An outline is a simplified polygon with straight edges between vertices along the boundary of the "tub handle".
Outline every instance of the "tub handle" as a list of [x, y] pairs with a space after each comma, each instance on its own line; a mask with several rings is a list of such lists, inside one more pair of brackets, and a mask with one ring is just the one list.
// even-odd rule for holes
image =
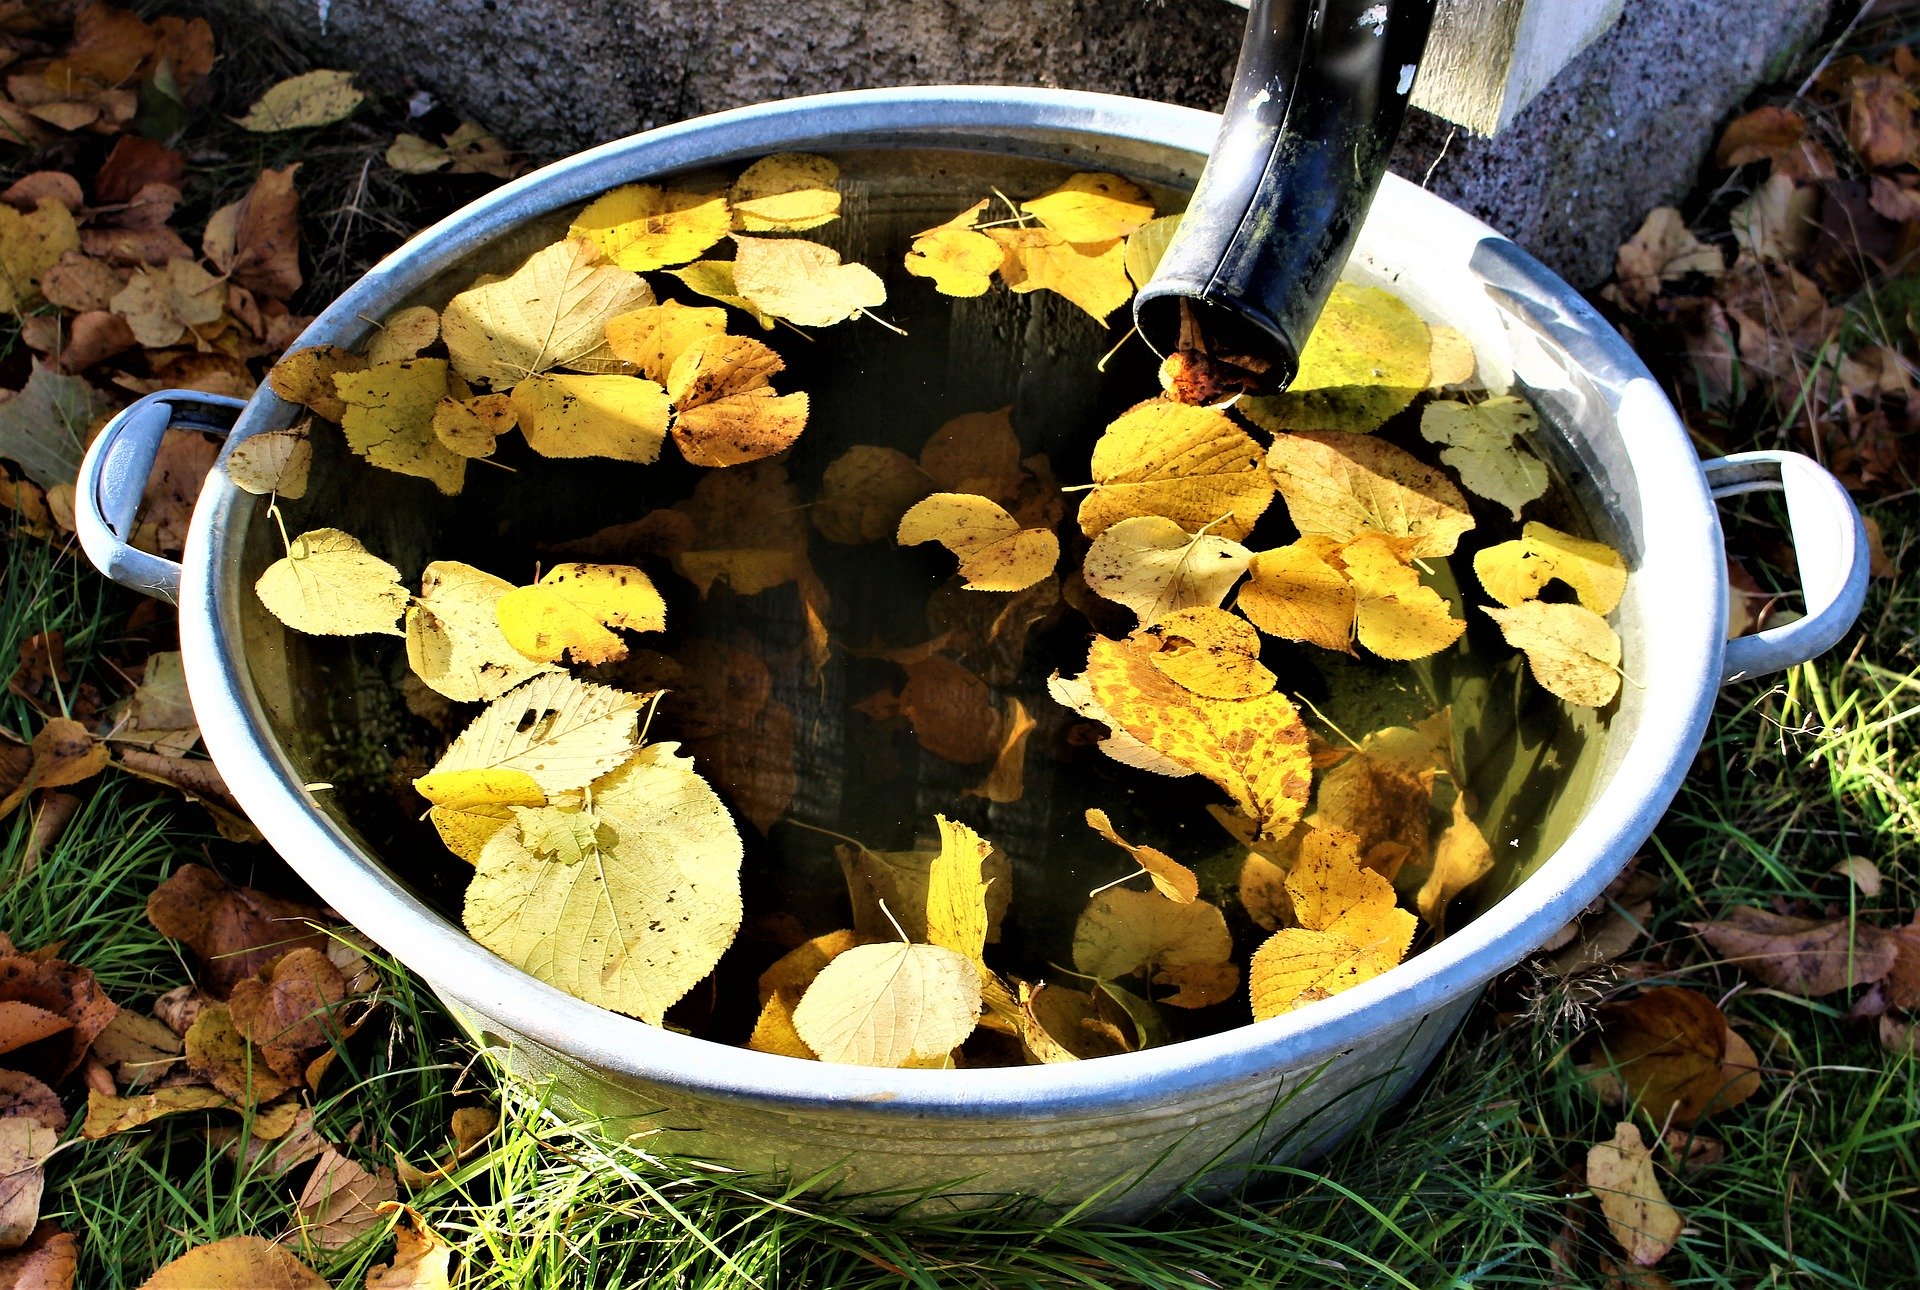
[[1790, 532], [1806, 602], [1806, 615], [1790, 623], [1726, 642], [1723, 658], [1722, 683], [1792, 668], [1829, 650], [1851, 629], [1863, 606], [1869, 574], [1869, 555], [1863, 519], [1843, 485], [1827, 470], [1804, 454], [1781, 451], [1753, 451], [1702, 462], [1702, 468], [1715, 500], [1756, 492], [1784, 491]]
[[170, 429], [199, 430], [226, 437], [246, 403], [240, 399], [192, 391], [161, 391], [141, 398], [113, 417], [94, 439], [83, 459], [75, 492], [75, 525], [81, 546], [94, 565], [118, 584], [176, 604], [182, 571], [180, 563], [134, 548], [127, 543], [165, 434]]

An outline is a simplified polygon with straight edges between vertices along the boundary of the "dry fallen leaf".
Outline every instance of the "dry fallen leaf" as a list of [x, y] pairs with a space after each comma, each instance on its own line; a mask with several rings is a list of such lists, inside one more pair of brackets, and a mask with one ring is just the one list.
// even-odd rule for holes
[[[295, 295], [303, 281], [299, 260], [298, 197], [293, 184], [299, 162], [280, 169], [263, 169], [248, 194], [238, 202], [219, 208], [210, 216], [202, 243], [206, 256], [227, 281], [264, 297], [284, 301]], [[412, 357], [411, 353], [392, 357]]]
[[376, 1265], [367, 1272], [364, 1290], [451, 1290], [450, 1271], [454, 1250], [429, 1227], [425, 1219], [415, 1209], [389, 1201], [378, 1206], [377, 1213], [383, 1219], [397, 1210], [403, 1221], [393, 1229], [397, 1246], [393, 1263]]
[[1631, 310], [1644, 310], [1668, 283], [1678, 281], [1695, 272], [1714, 278], [1723, 272], [1726, 264], [1720, 250], [1693, 235], [1678, 210], [1663, 205], [1652, 210], [1630, 240], [1619, 248], [1616, 263], [1617, 296]]
[[46, 723], [30, 745], [30, 761], [25, 774], [0, 801], [0, 820], [10, 814], [36, 789], [64, 787], [83, 782], [100, 773], [111, 761], [107, 748], [79, 723], [67, 717], [55, 717]]
[[316, 635], [403, 634], [398, 624], [411, 598], [398, 581], [398, 569], [368, 552], [353, 536], [336, 529], [315, 529], [290, 540], [288, 554], [268, 567], [254, 585], [263, 605], [280, 620], [296, 630]]
[[10, 205], [0, 205], [0, 309], [21, 313], [40, 297], [43, 276], [69, 253], [79, 251], [80, 240], [71, 209], [51, 196], [41, 196], [32, 211], [24, 214]]
[[258, 1236], [244, 1235], [227, 1238], [191, 1249], [157, 1270], [137, 1290], [330, 1290], [329, 1283], [285, 1249]]
[[1525, 652], [1532, 675], [1542, 687], [1570, 704], [1598, 707], [1610, 702], [1620, 689], [1621, 640], [1604, 618], [1581, 605], [1555, 604], [1528, 601], [1511, 608], [1483, 607], [1483, 611], [1495, 620], [1508, 643]]
[[1731, 909], [1721, 921], [1691, 926], [1725, 961], [1734, 964], [1769, 986], [1800, 997], [1816, 997], [1884, 979], [1900, 957], [1900, 943], [1883, 929], [1844, 918], [1830, 919], [1802, 918], [1741, 906]]
[[0, 1117], [0, 1250], [10, 1250], [22, 1246], [33, 1233], [39, 1218], [39, 1209], [44, 1183], [44, 1162], [58, 1144], [60, 1135], [35, 1120], [19, 1116]]
[[981, 979], [969, 958], [940, 946], [893, 942], [853, 947], [833, 958], [808, 985], [793, 1013], [793, 1026], [804, 1042], [825, 1061], [883, 1067], [940, 1064], [977, 1027], [981, 1006]]
[[1121, 520], [1136, 516], [1162, 516], [1194, 534], [1205, 528], [1233, 541], [1244, 538], [1272, 500], [1275, 485], [1263, 463], [1258, 445], [1221, 411], [1153, 399], [1135, 406], [1109, 425], [1095, 445], [1090, 466], [1094, 489], [1084, 496], [1078, 521], [1087, 537], [1096, 537]]
[[323, 920], [319, 910], [230, 883], [202, 865], [185, 864], [148, 896], [146, 917], [161, 934], [185, 943], [201, 965], [201, 978], [216, 997], [224, 999], [239, 981], [259, 974], [281, 955], [302, 947], [326, 951], [332, 939], [313, 925]]
[[319, 1158], [296, 1203], [295, 1215], [301, 1235], [322, 1250], [340, 1250], [383, 1222], [379, 1207], [397, 1199], [398, 1192], [392, 1169], [384, 1167], [372, 1172], [330, 1146]]
[[902, 546], [937, 541], [960, 559], [959, 573], [968, 589], [995, 592], [1018, 592], [1050, 576], [1059, 557], [1059, 543], [1051, 531], [1021, 528], [1017, 520], [995, 501], [969, 493], [934, 493], [912, 505], [901, 517], [895, 537]]
[[648, 184], [630, 184], [601, 195], [580, 212], [568, 230], [568, 237], [592, 243], [617, 268], [633, 271], [650, 271], [689, 262], [727, 235], [731, 222], [726, 199], [722, 193], [667, 189]]
[[1719, 1007], [1704, 994], [1676, 987], [1656, 987], [1628, 1001], [1604, 1007], [1591, 1068], [1605, 1078], [1595, 1081], [1603, 1097], [1642, 1112], [1654, 1125], [1689, 1125], [1705, 1116], [1735, 1107], [1759, 1091], [1759, 1074], [1751, 1048], [1732, 1031]]
[[365, 100], [366, 94], [352, 86], [352, 72], [317, 70], [290, 77], [269, 88], [237, 122], [243, 129], [258, 133], [270, 133], [323, 126], [346, 118]]
[[1634, 1123], [1621, 1122], [1612, 1140], [1590, 1147], [1587, 1157], [1587, 1183], [1599, 1202], [1611, 1233], [1633, 1264], [1649, 1267], [1660, 1260], [1679, 1238], [1685, 1226], [1684, 1217], [1667, 1202], [1654, 1171], [1652, 1154]]

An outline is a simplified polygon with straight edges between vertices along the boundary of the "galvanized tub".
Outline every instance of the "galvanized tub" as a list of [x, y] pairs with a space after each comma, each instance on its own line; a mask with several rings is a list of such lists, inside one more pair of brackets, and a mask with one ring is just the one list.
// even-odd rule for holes
[[[91, 559], [120, 582], [178, 601], [188, 684], [207, 746], [231, 789], [272, 844], [326, 901], [428, 982], [481, 1042], [501, 1047], [516, 1070], [554, 1080], [558, 1099], [622, 1132], [654, 1132], [650, 1147], [750, 1169], [829, 1177], [848, 1193], [944, 1193], [959, 1203], [1016, 1193], [1068, 1204], [1096, 1197], [1093, 1213], [1140, 1213], [1197, 1176], [1230, 1182], [1237, 1165], [1273, 1152], [1295, 1159], [1326, 1148], [1372, 1107], [1400, 1096], [1439, 1051], [1485, 983], [1534, 949], [1597, 896], [1656, 825], [1694, 754], [1721, 683], [1786, 667], [1831, 647], [1849, 628], [1865, 596], [1866, 549], [1859, 516], [1838, 482], [1804, 456], [1764, 452], [1699, 463], [1674, 412], [1628, 346], [1571, 289], [1493, 230], [1412, 185], [1390, 177], [1373, 207], [1347, 275], [1392, 288], [1427, 316], [1468, 333], [1490, 385], [1510, 384], [1542, 410], [1546, 450], [1624, 552], [1633, 573], [1617, 617], [1629, 677], [1608, 732], [1578, 769], [1591, 788], [1567, 799], [1551, 827], [1560, 841], [1472, 922], [1383, 977], [1279, 1019], [1136, 1054], [1062, 1065], [949, 1071], [887, 1070], [808, 1063], [714, 1044], [603, 1011], [540, 983], [482, 948], [391, 870], [311, 782], [328, 777], [292, 746], [304, 701], [283, 634], [259, 608], [250, 587], [275, 545], [263, 501], [209, 476], [180, 566], [123, 545], [160, 437], [169, 424], [231, 430], [231, 440], [289, 424], [296, 411], [264, 390], [246, 405], [195, 394], [155, 394], [123, 412], [90, 447], [78, 491], [80, 536]], [[1120, 172], [1174, 190], [1191, 189], [1219, 126], [1212, 114], [1116, 97], [1046, 90], [928, 88], [828, 95], [727, 112], [606, 145], [518, 180], [411, 240], [326, 311], [300, 342], [358, 345], [371, 325], [481, 249], [621, 183], [779, 151], [907, 148], [1010, 155]], [[1784, 488], [1806, 597], [1804, 618], [1754, 637], [1725, 643], [1725, 569], [1715, 496]]]

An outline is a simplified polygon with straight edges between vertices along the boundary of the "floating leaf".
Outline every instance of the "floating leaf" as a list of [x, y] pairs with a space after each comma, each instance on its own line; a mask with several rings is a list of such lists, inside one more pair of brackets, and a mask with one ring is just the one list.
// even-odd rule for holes
[[540, 374], [517, 381], [511, 392], [511, 411], [530, 447], [548, 458], [602, 457], [645, 464], [657, 460], [669, 426], [669, 402], [664, 390], [652, 380], [620, 375]]
[[1599, 707], [1611, 701], [1620, 688], [1620, 638], [1600, 615], [1580, 605], [1543, 603], [1529, 600], [1512, 608], [1483, 608], [1496, 621], [1508, 643], [1526, 654], [1533, 678], [1551, 693], [1571, 704]]
[[[451, 393], [440, 401], [433, 414], [432, 429], [435, 436], [447, 450], [461, 457], [482, 458], [493, 455], [499, 437], [518, 424], [511, 395], [491, 394], [466, 397]], [[450, 388], [465, 384], [456, 377], [449, 380]]]
[[616, 357], [639, 368], [641, 374], [664, 387], [676, 360], [693, 345], [726, 332], [726, 315], [723, 308], [688, 306], [673, 300], [648, 305], [610, 318], [606, 324], [607, 345]]
[[1117, 642], [1095, 637], [1085, 676], [1098, 703], [1130, 734], [1160, 754], [1203, 774], [1228, 792], [1246, 815], [1258, 822], [1263, 836], [1279, 837], [1300, 817], [1308, 794], [1311, 771], [1305, 728], [1292, 704], [1277, 691], [1246, 700], [1213, 700], [1190, 692], [1153, 667], [1149, 649], [1137, 640]]
[[368, 365], [364, 358], [338, 346], [322, 345], [293, 350], [276, 362], [268, 374], [267, 383], [278, 396], [290, 402], [304, 405], [326, 420], [338, 423], [344, 416], [345, 406], [334, 383], [336, 373], [363, 371]]
[[441, 331], [454, 369], [464, 380], [488, 383], [494, 390], [505, 390], [526, 377], [558, 367], [592, 373], [622, 372], [626, 365], [607, 345], [607, 325], [612, 318], [655, 302], [651, 291], [640, 276], [601, 262], [595, 244], [571, 238], [536, 251], [513, 275], [455, 294], [441, 315]]
[[1329, 432], [1305, 432], [1277, 436], [1268, 452], [1268, 463], [1295, 527], [1303, 534], [1329, 536], [1343, 543], [1368, 530], [1412, 540], [1406, 553], [1412, 559], [1451, 555], [1461, 535], [1475, 526], [1464, 497], [1446, 476], [1424, 465], [1405, 451], [1377, 438]]
[[458, 735], [429, 775], [413, 782], [432, 801], [430, 788], [443, 773], [462, 771], [518, 771], [529, 777], [544, 793], [553, 794], [579, 788], [625, 762], [633, 750], [637, 716], [644, 697], [573, 679], [563, 673], [548, 673], [536, 677], [489, 705]]
[[765, 1000], [746, 1045], [749, 1050], [791, 1057], [801, 1060], [819, 1060], [818, 1056], [800, 1035], [793, 1023], [793, 1012], [799, 1001], [799, 991], [782, 989], [775, 991]]
[[1098, 702], [1084, 677], [1068, 678], [1055, 673], [1049, 677], [1048, 692], [1054, 700], [1085, 718], [1107, 727], [1110, 733], [1099, 744], [1101, 751], [1122, 764], [1172, 778], [1184, 777], [1195, 773], [1193, 769], [1151, 748], [1131, 734]]
[[340, 121], [351, 115], [367, 96], [352, 85], [352, 73], [332, 70], [315, 70], [283, 80], [269, 88], [237, 122], [242, 128], [254, 133], [270, 133], [318, 127]]
[[304, 496], [312, 458], [312, 446], [307, 427], [302, 425], [283, 430], [257, 433], [235, 444], [225, 457], [224, 464], [228, 476], [238, 488], [253, 494], [274, 494], [285, 500], [296, 500]]
[[793, 1014], [794, 1027], [806, 1044], [824, 1060], [885, 1068], [940, 1063], [976, 1028], [981, 1008], [981, 984], [978, 970], [966, 956], [938, 946], [895, 942], [854, 947], [835, 957], [808, 986]]
[[863, 264], [842, 264], [840, 255], [827, 246], [802, 239], [784, 239], [737, 237], [732, 276], [739, 294], [764, 314], [803, 326], [829, 326], [885, 303], [886, 293], [883, 281]]
[[1127, 235], [1124, 256], [1125, 267], [1136, 288], [1143, 286], [1151, 279], [1179, 227], [1182, 217], [1178, 214], [1156, 217]]
[[1426, 657], [1452, 645], [1465, 632], [1465, 621], [1451, 617], [1452, 604], [1424, 583], [1402, 554], [1403, 542], [1376, 532], [1365, 532], [1341, 547], [1338, 557], [1352, 586], [1356, 603], [1355, 635], [1361, 644], [1384, 659], [1406, 660]]
[[1102, 243], [1129, 235], [1153, 218], [1153, 204], [1141, 188], [1120, 176], [1101, 172], [1082, 172], [1071, 175], [1061, 185], [1040, 196], [1021, 203], [1021, 209], [1069, 243]]
[[1005, 254], [999, 243], [989, 236], [974, 229], [974, 225], [989, 203], [983, 200], [946, 223], [917, 235], [905, 257], [905, 268], [911, 275], [929, 278], [938, 292], [955, 297], [977, 297], [990, 290], [992, 274], [1001, 267]]
[[1118, 239], [1076, 244], [1045, 228], [1000, 228], [988, 229], [988, 236], [1000, 247], [1002, 258], [999, 270], [1002, 279], [1016, 294], [1046, 289], [1059, 294], [1105, 325], [1106, 318], [1131, 298], [1133, 292], [1126, 273], [1124, 243]]
[[501, 630], [495, 610], [501, 597], [514, 590], [513, 584], [469, 565], [452, 561], [434, 561], [423, 570], [420, 595], [406, 611], [405, 633], [410, 667], [431, 688], [457, 702], [491, 701], [539, 673], [556, 670], [551, 663], [534, 660], [513, 646]]
[[693, 342], [675, 358], [665, 388], [675, 410], [672, 433], [684, 457], [694, 465], [714, 467], [733, 466], [769, 457], [790, 447], [806, 427], [810, 399], [805, 391], [779, 395], [771, 387], [769, 378], [785, 366], [778, 354], [760, 341], [745, 337], [714, 335]]
[[1205, 528], [1233, 541], [1245, 537], [1273, 498], [1274, 481], [1265, 468], [1258, 445], [1218, 409], [1189, 406], [1167, 400], [1151, 400], [1134, 406], [1108, 426], [1094, 448], [1090, 468], [1094, 488], [1082, 501], [1078, 520], [1085, 535], [1094, 538], [1119, 521], [1136, 516], [1162, 516], [1194, 534]]
[[1244, 399], [1238, 406], [1254, 423], [1277, 433], [1289, 431], [1368, 432], [1408, 406], [1429, 383], [1431, 342], [1427, 326], [1411, 308], [1387, 290], [1337, 283], [1299, 355], [1299, 368], [1285, 394]]
[[439, 404], [449, 393], [447, 361], [436, 358], [417, 358], [368, 368], [363, 371], [337, 371], [333, 381], [343, 407], [340, 423], [352, 450], [380, 468], [431, 480], [443, 494], [456, 495], [464, 484], [466, 459], [448, 450], [434, 433], [434, 419]]
[[936, 540], [960, 559], [959, 572], [969, 590], [1015, 592], [1027, 588], [1050, 575], [1059, 557], [1059, 543], [1051, 531], [1023, 528], [1003, 507], [984, 497], [962, 493], [935, 493], [914, 504], [902, 515], [895, 538], [903, 546]]
[[430, 306], [418, 305], [400, 309], [383, 320], [368, 341], [366, 356], [368, 363], [374, 365], [413, 358], [433, 344], [439, 337], [439, 313]]
[[823, 225], [838, 217], [842, 197], [836, 187], [840, 168], [827, 157], [803, 153], [778, 153], [757, 160], [743, 171], [727, 194], [734, 227], [745, 232], [797, 232]]
[[1131, 844], [1117, 833], [1105, 812], [1097, 809], [1088, 809], [1085, 814], [1086, 824], [1104, 838], [1126, 852], [1150, 879], [1156, 891], [1170, 901], [1183, 905], [1193, 903], [1198, 897], [1198, 882], [1192, 871], [1156, 848]]
[[646, 574], [638, 568], [618, 565], [567, 563], [555, 565], [537, 584], [503, 593], [494, 603], [499, 627], [509, 644], [527, 658], [553, 664], [567, 654], [576, 662], [594, 666], [624, 657], [627, 647], [608, 629], [615, 627], [638, 632], [657, 632], [665, 629], [665, 603]]
[[290, 541], [288, 554], [268, 567], [254, 586], [267, 610], [293, 629], [316, 635], [402, 634], [398, 624], [411, 598], [398, 581], [398, 569], [370, 553], [353, 536], [336, 529], [317, 529], [302, 534]]
[[548, 802], [547, 794], [526, 771], [494, 768], [435, 772], [414, 781], [415, 788], [433, 804], [427, 815], [451, 852], [473, 864], [492, 837], [513, 821], [513, 808], [542, 806]]
[[1342, 565], [1334, 563], [1340, 544], [1324, 537], [1308, 536], [1284, 547], [1252, 555], [1248, 580], [1240, 589], [1234, 605], [1260, 630], [1280, 638], [1302, 641], [1352, 654], [1358, 606], [1357, 594]]
[[1432, 401], [1422, 412], [1421, 433], [1427, 441], [1446, 445], [1440, 459], [1457, 472], [1465, 489], [1508, 508], [1517, 521], [1525, 504], [1545, 494], [1551, 480], [1546, 465], [1514, 439], [1534, 432], [1538, 419], [1534, 409], [1521, 398], [1500, 395], [1477, 404], [1446, 400]]
[[947, 948], [981, 965], [990, 924], [988, 894], [991, 877], [984, 868], [995, 847], [964, 824], [936, 814], [941, 846], [929, 865], [925, 913], [926, 939], [930, 944]]
[[1549, 581], [1559, 580], [1575, 592], [1582, 606], [1602, 616], [1614, 610], [1624, 594], [1627, 576], [1624, 561], [1617, 551], [1603, 543], [1576, 537], [1532, 520], [1525, 525], [1521, 537], [1483, 549], [1474, 556], [1474, 568], [1484, 590], [1503, 605], [1513, 607], [1536, 598]]
[[1118, 521], [1095, 537], [1083, 560], [1083, 576], [1098, 595], [1132, 609], [1142, 625], [1150, 625], [1171, 612], [1195, 608], [1217, 608], [1248, 567], [1252, 554], [1239, 543], [1206, 531], [1192, 537], [1174, 520], [1145, 514]]
[[1397, 908], [1392, 884], [1378, 873], [1360, 866], [1358, 840], [1345, 832], [1311, 829], [1302, 841], [1299, 857], [1284, 883], [1299, 925], [1277, 931], [1255, 953], [1248, 969], [1254, 1020], [1264, 1020], [1343, 991], [1383, 973], [1403, 959], [1418, 925], [1413, 915]]
[[1160, 648], [1150, 659], [1154, 667], [1184, 688], [1203, 697], [1215, 699], [1251, 699], [1275, 689], [1278, 678], [1259, 662], [1260, 643], [1257, 632], [1244, 619], [1213, 606], [1179, 610], [1160, 617], [1146, 631], [1160, 642]]
[[739, 293], [734, 274], [734, 264], [729, 261], [713, 261], [701, 260], [680, 269], [668, 270], [671, 275], [681, 280], [690, 290], [746, 312], [753, 316], [763, 329], [773, 329], [776, 319]]
[[582, 210], [568, 230], [568, 238], [585, 240], [598, 248], [607, 261], [623, 270], [646, 272], [689, 262], [727, 235], [732, 222], [724, 194], [667, 189], [647, 184], [630, 184], [605, 193]]
[[[737, 933], [741, 915], [739, 875], [743, 845], [724, 804], [671, 745], [649, 745], [618, 769], [593, 782], [590, 808], [568, 813], [551, 807], [515, 808], [516, 826], [496, 833], [482, 852], [466, 896], [464, 920], [476, 939], [517, 966], [577, 997], [660, 1025], [664, 1012], [710, 971]], [[549, 842], [556, 824], [590, 824], [586, 834], [568, 827], [562, 835], [585, 843], [572, 861]]]

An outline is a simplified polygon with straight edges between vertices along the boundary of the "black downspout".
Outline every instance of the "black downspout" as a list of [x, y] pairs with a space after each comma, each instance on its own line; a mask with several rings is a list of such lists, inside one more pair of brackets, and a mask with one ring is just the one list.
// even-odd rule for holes
[[1156, 352], [1195, 351], [1229, 374], [1225, 387], [1278, 390], [1293, 378], [1301, 346], [1338, 278], [1383, 174], [1402, 120], [1433, 15], [1434, 0], [1251, 0], [1246, 32], [1220, 134], [1174, 240], [1134, 303], [1135, 322]]

